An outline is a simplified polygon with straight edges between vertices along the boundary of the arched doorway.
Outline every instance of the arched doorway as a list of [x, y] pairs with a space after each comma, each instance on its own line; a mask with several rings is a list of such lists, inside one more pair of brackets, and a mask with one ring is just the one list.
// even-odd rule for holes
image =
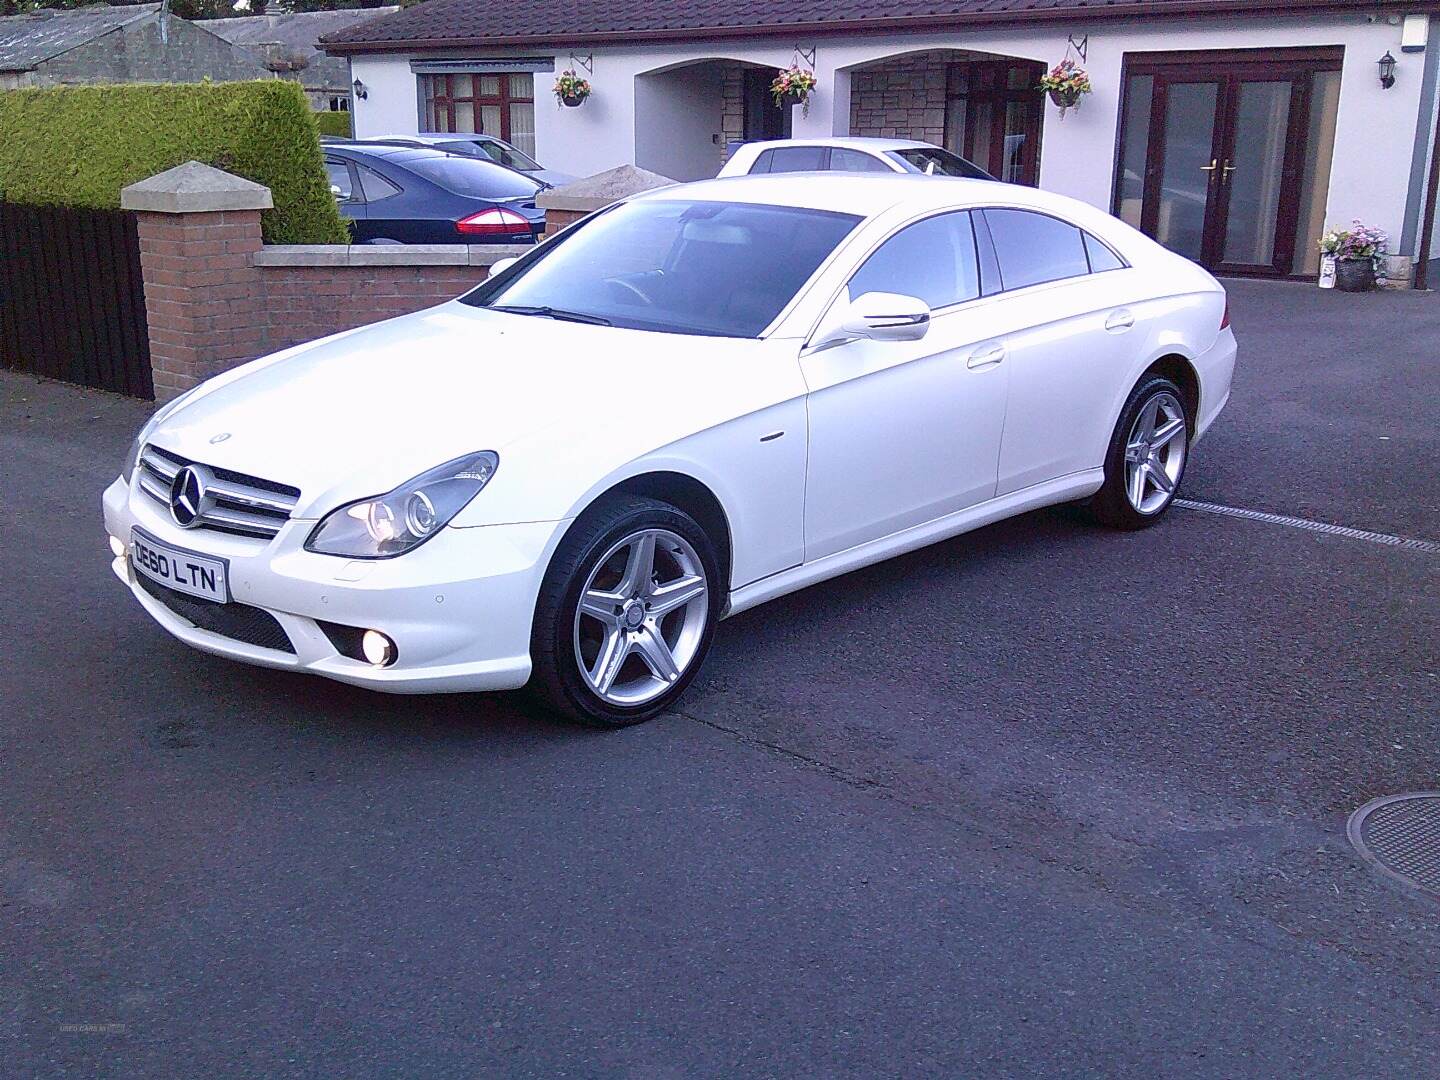
[[736, 143], [761, 139], [785, 138], [790, 136], [791, 109], [777, 107], [769, 91], [776, 67], [731, 59], [712, 58], [686, 62], [635, 76], [635, 163], [642, 168], [682, 181], [714, 177]]
[[1001, 180], [1037, 186], [1045, 100], [1037, 85], [1046, 68], [1037, 60], [962, 50], [932, 50], [888, 57], [850, 69], [850, 131], [851, 135], [908, 138], [940, 145], [974, 162]]

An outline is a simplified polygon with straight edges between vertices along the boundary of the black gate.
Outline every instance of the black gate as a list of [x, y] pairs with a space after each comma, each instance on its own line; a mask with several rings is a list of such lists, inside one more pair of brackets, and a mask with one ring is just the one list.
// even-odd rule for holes
[[119, 211], [29, 205], [0, 202], [0, 366], [147, 399], [154, 397], [135, 214]]

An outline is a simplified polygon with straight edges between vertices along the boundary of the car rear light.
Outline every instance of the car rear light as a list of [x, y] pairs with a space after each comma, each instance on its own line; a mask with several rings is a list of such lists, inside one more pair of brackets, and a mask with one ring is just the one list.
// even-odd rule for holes
[[457, 221], [455, 225], [458, 232], [465, 235], [483, 235], [527, 233], [532, 230], [529, 221], [521, 215], [505, 208], [493, 208], [472, 214]]
[[1230, 316], [1228, 300], [1228, 293], [1225, 297], [1223, 313], [1219, 329], [1222, 330], [1230, 326]]

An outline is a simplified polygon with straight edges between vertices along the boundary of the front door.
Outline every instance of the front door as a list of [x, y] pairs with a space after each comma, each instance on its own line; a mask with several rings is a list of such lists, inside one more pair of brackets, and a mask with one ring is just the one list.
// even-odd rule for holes
[[767, 68], [745, 68], [744, 72], [743, 95], [743, 137], [746, 142], [775, 140], [789, 138], [791, 134], [791, 107], [777, 105], [770, 89], [775, 70]]
[[977, 300], [981, 291], [970, 212], [960, 211], [930, 217], [900, 229], [873, 253], [851, 279], [846, 294], [851, 301], [868, 292], [894, 292], [924, 300], [934, 312], [925, 337], [909, 342], [858, 340], [810, 351], [800, 361], [808, 387], [809, 445], [805, 507], [805, 557], [808, 562], [929, 522], [994, 497], [1006, 402], [1008, 367], [1002, 363], [1003, 349], [992, 333], [996, 305]]
[[1331, 70], [1323, 58], [1257, 59], [1220, 54], [1206, 62], [1156, 62], [1132, 65], [1128, 72], [1126, 125], [1148, 127], [1148, 138], [1136, 139], [1131, 131], [1122, 140], [1122, 171], [1143, 172], [1143, 180], [1126, 205], [1124, 172], [1117, 187], [1117, 212], [1169, 248], [1220, 273], [1283, 275], [1298, 271], [1311, 241], [1311, 208], [1318, 197], [1323, 217], [1323, 185], [1316, 185], [1316, 165], [1322, 157], [1328, 174], [1329, 145], [1325, 109], [1311, 107], [1318, 80]]

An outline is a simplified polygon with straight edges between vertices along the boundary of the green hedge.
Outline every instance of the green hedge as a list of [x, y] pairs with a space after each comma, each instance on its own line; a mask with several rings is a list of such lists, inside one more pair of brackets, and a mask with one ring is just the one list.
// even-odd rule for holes
[[275, 207], [262, 215], [264, 238], [269, 243], [346, 243], [349, 237], [329, 190], [318, 143], [316, 124], [298, 83], [279, 79], [236, 83], [102, 85], [13, 90], [0, 93], [0, 189], [11, 202], [117, 208], [121, 188], [194, 158], [270, 187]]
[[347, 138], [352, 137], [351, 113], [343, 111], [318, 111], [314, 114], [317, 127], [320, 135]]

